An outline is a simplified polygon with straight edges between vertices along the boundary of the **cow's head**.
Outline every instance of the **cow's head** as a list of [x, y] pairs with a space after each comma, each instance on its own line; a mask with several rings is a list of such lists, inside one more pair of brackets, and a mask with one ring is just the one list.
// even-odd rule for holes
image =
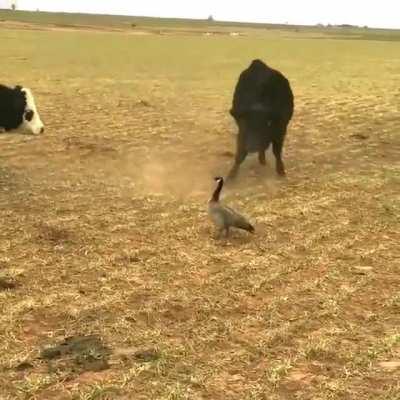
[[37, 110], [33, 95], [30, 89], [19, 86], [16, 86], [14, 90], [15, 90], [16, 94], [16, 103], [19, 113], [21, 113], [22, 121], [18, 129], [29, 132], [35, 135], [40, 134], [44, 132], [44, 125], [40, 118], [39, 114]]

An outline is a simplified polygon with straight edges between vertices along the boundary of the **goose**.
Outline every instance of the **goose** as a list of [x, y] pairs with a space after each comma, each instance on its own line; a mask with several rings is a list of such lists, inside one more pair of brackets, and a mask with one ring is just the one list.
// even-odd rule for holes
[[253, 234], [255, 231], [254, 227], [248, 222], [246, 218], [241, 215], [231, 208], [220, 203], [219, 199], [222, 188], [224, 184], [224, 179], [218, 176], [213, 179], [217, 182], [217, 186], [208, 202], [208, 213], [215, 226], [217, 227], [218, 233], [218, 238], [225, 230], [225, 237], [228, 237], [230, 228], [233, 227], [248, 231]]

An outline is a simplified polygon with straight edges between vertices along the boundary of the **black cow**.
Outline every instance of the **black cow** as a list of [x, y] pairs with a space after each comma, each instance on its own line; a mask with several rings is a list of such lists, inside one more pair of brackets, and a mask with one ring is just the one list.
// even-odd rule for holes
[[271, 68], [258, 59], [252, 61], [249, 67], [241, 73], [234, 92], [232, 107], [230, 111], [238, 126], [237, 147], [234, 165], [228, 175], [228, 179], [235, 178], [241, 164], [249, 153], [258, 152], [260, 164], [265, 165], [265, 153], [271, 142], [276, 160], [276, 170], [279, 176], [285, 176], [285, 170], [282, 158], [282, 149], [288, 124], [292, 117], [294, 109], [294, 97], [288, 80], [278, 71]]
[[0, 85], [0, 131], [11, 131], [16, 130], [27, 131], [33, 134], [40, 134], [45, 130], [36, 107], [33, 95], [30, 89], [19, 86], [12, 88], [2, 85]]

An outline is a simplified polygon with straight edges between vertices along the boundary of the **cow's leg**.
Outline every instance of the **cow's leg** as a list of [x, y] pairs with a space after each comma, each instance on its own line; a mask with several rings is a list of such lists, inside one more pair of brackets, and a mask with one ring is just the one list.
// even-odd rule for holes
[[239, 169], [240, 165], [245, 159], [248, 153], [246, 150], [245, 145], [238, 137], [237, 148], [237, 150], [234, 163], [227, 177], [227, 181], [235, 178]]
[[282, 160], [282, 151], [284, 139], [284, 135], [283, 134], [281, 135], [277, 135], [277, 136], [273, 141], [273, 153], [276, 159], [276, 170], [278, 175], [282, 177], [286, 175], [285, 173], [285, 169], [284, 164]]
[[258, 154], [259, 163], [264, 166], [266, 165], [266, 156], [265, 154], [269, 147], [270, 143], [268, 143], [265, 147], [265, 148], [259, 151]]
[[266, 162], [265, 149], [261, 150], [260, 150], [258, 154], [259, 163], [264, 166], [266, 165]]
[[218, 228], [216, 231], [215, 235], [214, 236], [215, 239], [219, 239], [221, 238], [225, 228], [223, 226], [222, 228]]

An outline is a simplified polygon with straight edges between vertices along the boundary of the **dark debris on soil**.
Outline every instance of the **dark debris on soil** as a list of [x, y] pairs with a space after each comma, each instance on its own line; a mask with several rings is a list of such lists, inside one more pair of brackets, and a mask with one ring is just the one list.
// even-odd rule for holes
[[39, 359], [50, 361], [60, 361], [66, 364], [62, 367], [86, 371], [101, 371], [109, 368], [109, 363], [108, 363], [111, 352], [108, 347], [106, 347], [98, 336], [94, 335], [90, 335], [88, 336], [75, 336], [64, 339], [61, 343], [46, 348], [41, 351]]

